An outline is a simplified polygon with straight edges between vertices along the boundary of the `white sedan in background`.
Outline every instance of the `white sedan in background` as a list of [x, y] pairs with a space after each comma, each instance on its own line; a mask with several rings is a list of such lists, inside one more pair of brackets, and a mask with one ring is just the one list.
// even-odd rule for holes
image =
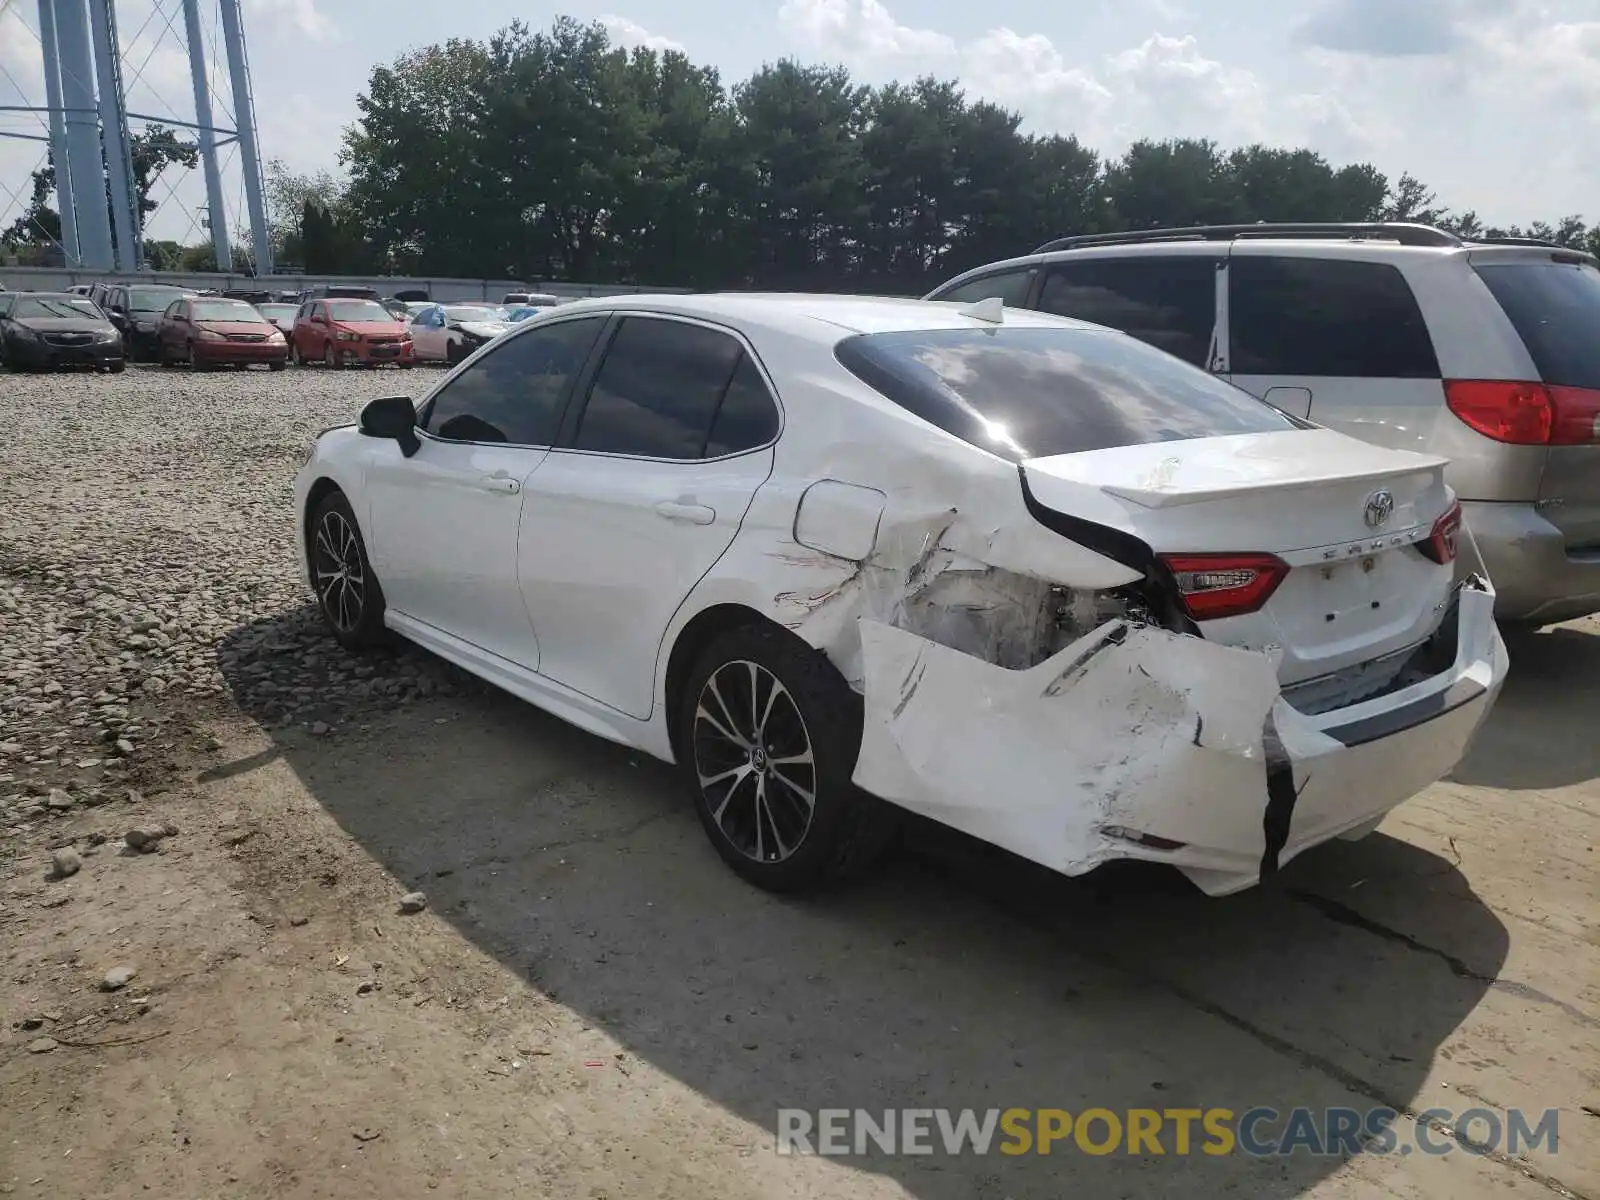
[[452, 365], [463, 360], [478, 348], [509, 330], [513, 325], [508, 310], [496, 305], [463, 303], [459, 304], [434, 304], [423, 308], [412, 317], [408, 327], [412, 338], [414, 355], [418, 360], [442, 361]]
[[1374, 447], [1287, 416], [1225, 383], [1116, 331], [999, 306], [809, 296], [703, 295], [585, 299], [516, 326], [422, 397], [379, 399], [313, 444], [296, 482], [303, 566], [330, 629], [352, 649], [396, 633], [580, 727], [682, 766], [712, 844], [749, 881], [777, 890], [814, 885], [867, 863], [903, 807], [1070, 875], [1120, 857], [1170, 862], [1211, 895], [1246, 888], [1310, 845], [1369, 832], [1391, 808], [1452, 770], [1491, 707], [1508, 668], [1487, 580], [1455, 574], [1459, 508], [1434, 457]]

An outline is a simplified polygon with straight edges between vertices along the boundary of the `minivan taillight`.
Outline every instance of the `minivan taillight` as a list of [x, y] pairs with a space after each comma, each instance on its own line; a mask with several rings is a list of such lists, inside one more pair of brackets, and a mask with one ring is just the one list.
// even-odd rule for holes
[[1263, 553], [1162, 554], [1161, 560], [1172, 573], [1182, 602], [1190, 617], [1196, 621], [1247, 614], [1261, 610], [1289, 571], [1288, 565], [1274, 555]]
[[1525, 445], [1576, 445], [1600, 442], [1600, 390], [1547, 385], [1539, 382], [1476, 380], [1448, 380], [1444, 383], [1447, 406], [1459, 419], [1478, 432], [1502, 443]]
[[1462, 511], [1459, 501], [1453, 501], [1449, 508], [1437, 519], [1427, 540], [1417, 544], [1418, 551], [1431, 560], [1440, 564], [1451, 564], [1457, 556], [1457, 541], [1462, 522]]

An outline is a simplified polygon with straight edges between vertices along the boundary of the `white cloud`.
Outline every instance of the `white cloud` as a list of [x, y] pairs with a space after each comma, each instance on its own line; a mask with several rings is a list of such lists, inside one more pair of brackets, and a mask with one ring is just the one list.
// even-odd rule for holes
[[340, 37], [340, 31], [331, 18], [318, 7], [317, 0], [245, 0], [247, 32], [258, 25], [276, 35], [296, 36], [319, 42], [335, 41]]
[[829, 53], [847, 58], [865, 56], [880, 60], [938, 58], [954, 54], [957, 48], [954, 39], [940, 33], [900, 25], [879, 0], [784, 0], [778, 12], [779, 26], [788, 34]]
[[671, 52], [686, 53], [686, 49], [682, 44], [664, 36], [653, 34], [637, 23], [627, 18], [612, 14], [600, 16], [599, 21], [615, 44], [629, 49], [643, 48], [662, 53]]
[[878, 78], [921, 69], [955, 74], [970, 94], [1014, 108], [1032, 128], [1069, 131], [1101, 149], [1115, 151], [1142, 137], [1207, 136], [1228, 143], [1262, 140], [1294, 140], [1313, 127], [1334, 126], [1345, 144], [1358, 144], [1366, 134], [1362, 123], [1318, 93], [1275, 97], [1255, 72], [1205, 56], [1196, 37], [1152, 33], [1139, 44], [1096, 61], [1072, 61], [1049, 36], [999, 26], [963, 43], [937, 31], [904, 26], [877, 0], [784, 0], [778, 16], [785, 31], [811, 49]]

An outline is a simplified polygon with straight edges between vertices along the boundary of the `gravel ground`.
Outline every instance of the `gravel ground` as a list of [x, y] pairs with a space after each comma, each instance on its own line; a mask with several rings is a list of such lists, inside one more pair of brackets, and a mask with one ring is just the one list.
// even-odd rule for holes
[[188, 730], [228, 694], [268, 724], [301, 723], [320, 735], [362, 707], [458, 689], [466, 677], [428, 656], [407, 651], [355, 663], [325, 636], [296, 574], [291, 485], [301, 452], [323, 427], [354, 418], [363, 402], [383, 394], [426, 387], [433, 375], [375, 371], [330, 373], [315, 369], [198, 376], [158, 369], [136, 369], [122, 375], [0, 376], [0, 405], [9, 431], [0, 453], [0, 797], [13, 829], [70, 804], [94, 805], [159, 781]]

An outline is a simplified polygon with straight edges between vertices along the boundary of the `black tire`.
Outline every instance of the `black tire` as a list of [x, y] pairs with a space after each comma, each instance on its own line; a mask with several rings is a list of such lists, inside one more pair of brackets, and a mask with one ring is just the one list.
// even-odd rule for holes
[[285, 360], [270, 361], [268, 365], [270, 371], [277, 372], [285, 370], [287, 364]]
[[[308, 556], [312, 586], [317, 596], [319, 610], [333, 637], [348, 650], [361, 650], [390, 641], [384, 622], [385, 602], [381, 586], [372, 570], [358, 522], [344, 494], [336, 491], [324, 498], [317, 507], [308, 526]], [[346, 575], [329, 577], [341, 567]], [[353, 578], [358, 568], [360, 579]]]
[[290, 347], [290, 360], [295, 367], [302, 367], [306, 365], [305, 361], [302, 356], [297, 341], [291, 340]]
[[[861, 743], [863, 704], [826, 656], [778, 628], [752, 625], [722, 633], [708, 645], [687, 679], [676, 713], [683, 768], [705, 831], [724, 861], [745, 880], [772, 892], [802, 891], [856, 877], [876, 860], [899, 826], [893, 807], [860, 791], [850, 782]], [[751, 732], [762, 732], [754, 750], [726, 738], [732, 710], [741, 710], [749, 703]], [[726, 790], [715, 781], [744, 770]], [[706, 718], [721, 697], [720, 722]], [[803, 797], [808, 780], [813, 800], [808, 811]], [[788, 700], [769, 684], [775, 680]], [[799, 759], [803, 743], [809, 762]]]
[[459, 364], [465, 358], [465, 347], [453, 340], [447, 343], [445, 360], [447, 366], [453, 367]]
[[123, 373], [126, 368], [126, 360], [111, 363], [107, 366], [110, 373], [117, 374]]
[[332, 340], [331, 339], [325, 343], [323, 358], [323, 365], [329, 369], [336, 369], [341, 365], [337, 357]]

